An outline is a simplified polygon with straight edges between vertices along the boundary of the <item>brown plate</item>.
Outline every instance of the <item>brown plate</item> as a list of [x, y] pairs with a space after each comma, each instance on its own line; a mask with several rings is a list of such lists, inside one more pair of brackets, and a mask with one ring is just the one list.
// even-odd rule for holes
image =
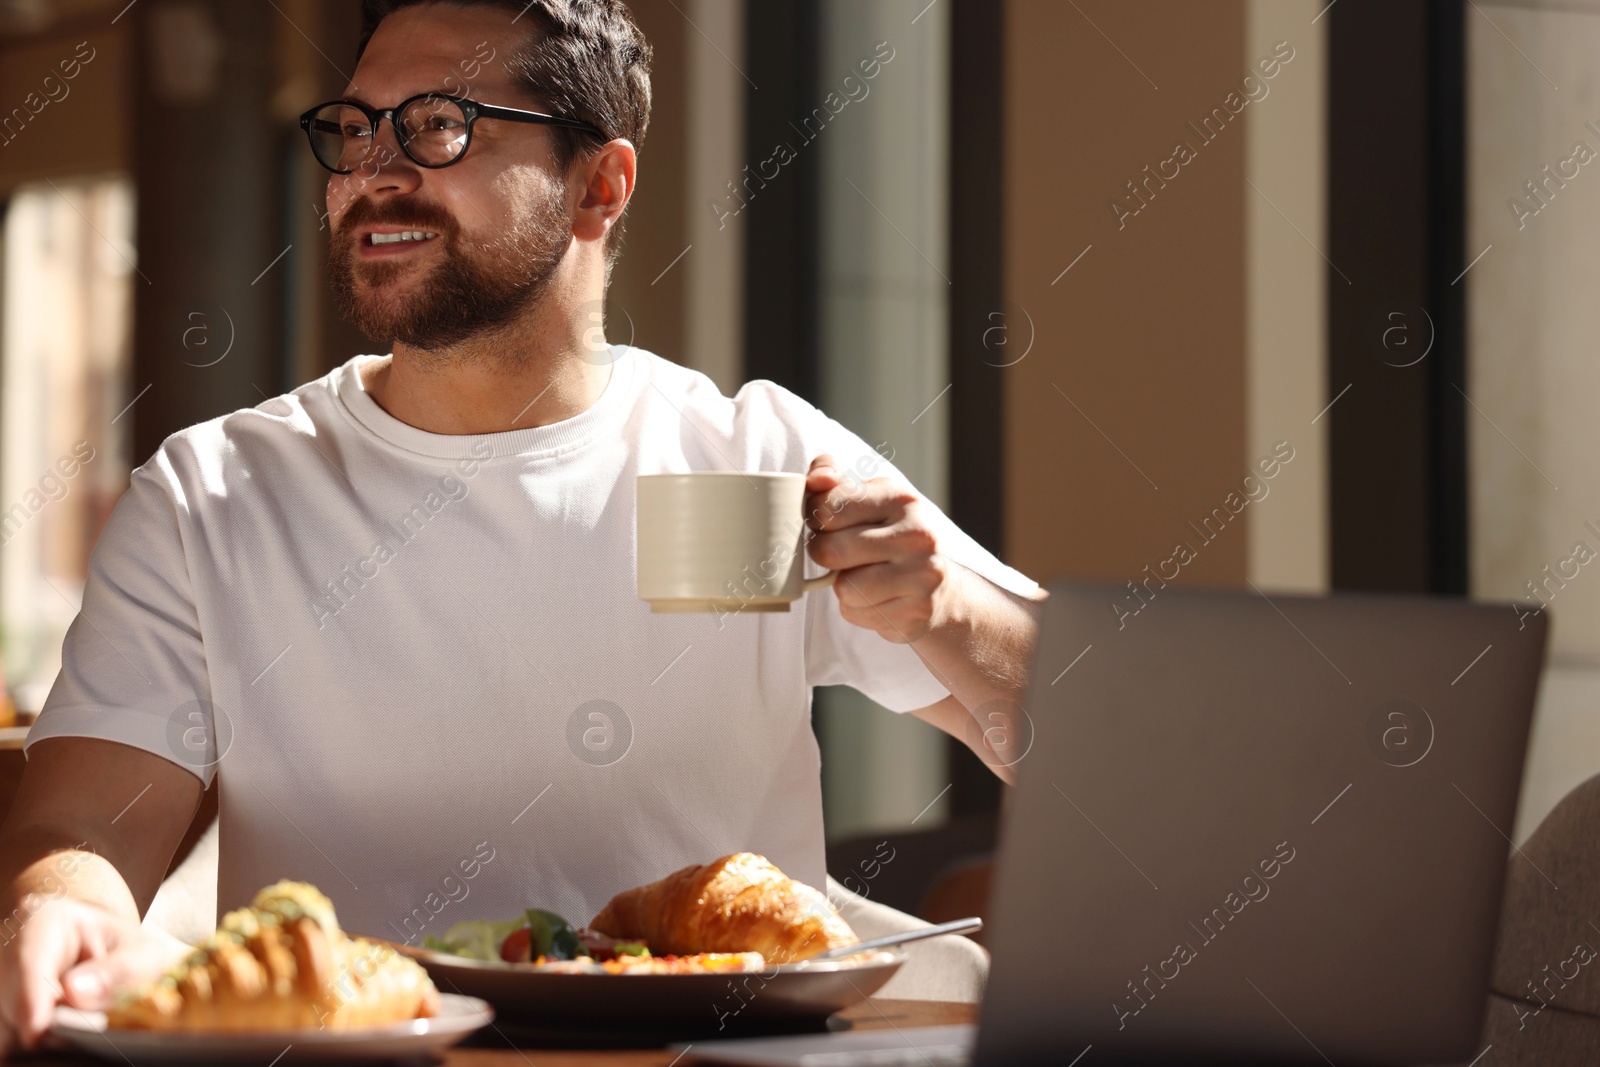
[[636, 1024], [715, 1033], [723, 1030], [820, 1025], [829, 1015], [862, 1001], [884, 985], [906, 960], [903, 951], [879, 950], [857, 959], [773, 965], [762, 971], [706, 974], [574, 974], [545, 971], [526, 964], [498, 965], [395, 943], [395, 948], [421, 963], [441, 990], [481, 998], [494, 1006], [503, 1020], [541, 1027], [604, 1027]]

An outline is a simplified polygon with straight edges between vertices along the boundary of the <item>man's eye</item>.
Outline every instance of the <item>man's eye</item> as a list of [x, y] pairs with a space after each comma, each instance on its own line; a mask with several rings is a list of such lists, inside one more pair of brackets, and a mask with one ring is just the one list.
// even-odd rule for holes
[[462, 128], [463, 124], [460, 120], [447, 116], [433, 116], [426, 121], [424, 128], [428, 131], [447, 131]]
[[341, 132], [347, 140], [365, 138], [370, 136], [371, 131], [369, 125], [361, 124], [347, 123], [341, 127]]

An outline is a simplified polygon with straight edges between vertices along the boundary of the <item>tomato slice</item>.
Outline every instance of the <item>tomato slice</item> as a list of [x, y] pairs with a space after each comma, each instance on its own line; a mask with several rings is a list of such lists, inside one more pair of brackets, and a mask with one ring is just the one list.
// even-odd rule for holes
[[619, 955], [650, 956], [646, 942], [640, 939], [620, 939], [586, 928], [576, 931], [583, 952], [599, 962], [614, 959]]
[[531, 931], [526, 927], [522, 927], [509, 934], [502, 943], [500, 950], [501, 957], [505, 962], [516, 963], [526, 963], [531, 961]]

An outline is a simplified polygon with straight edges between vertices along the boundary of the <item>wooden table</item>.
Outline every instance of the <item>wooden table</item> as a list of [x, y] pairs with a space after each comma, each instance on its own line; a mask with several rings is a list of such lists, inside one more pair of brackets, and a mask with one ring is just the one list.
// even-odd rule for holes
[[[505, 1047], [507, 1043], [489, 1027], [470, 1038], [469, 1044], [448, 1050], [442, 1057], [430, 1060], [407, 1060], [407, 1064], [428, 1064], [432, 1067], [544, 1067], [595, 1067], [602, 1064], [618, 1067], [669, 1067], [678, 1055], [663, 1048], [593, 1050], [550, 1047], [542, 1044], [527, 1049]], [[849, 1023], [848, 1028], [866, 1030], [976, 1022], [977, 1005], [973, 1004], [872, 998], [833, 1017], [836, 1024]], [[103, 1067], [108, 1061], [70, 1052], [39, 1052], [12, 1062], [34, 1063], [46, 1067], [73, 1065]]]

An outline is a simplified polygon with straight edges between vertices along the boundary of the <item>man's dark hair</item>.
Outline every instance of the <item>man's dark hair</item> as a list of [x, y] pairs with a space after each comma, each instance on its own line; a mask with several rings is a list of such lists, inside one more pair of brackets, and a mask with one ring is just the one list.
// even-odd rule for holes
[[[534, 32], [528, 44], [503, 60], [515, 78], [551, 113], [589, 121], [612, 138], [624, 138], [641, 147], [648, 125], [651, 103], [650, 68], [654, 52], [622, 0], [447, 0], [362, 0], [362, 25], [357, 52], [358, 61], [381, 21], [400, 9], [422, 5], [493, 6], [505, 9], [520, 25], [525, 20]], [[554, 137], [558, 164], [564, 171], [582, 151], [597, 148], [601, 141], [580, 131], [548, 127]], [[607, 239], [608, 259], [615, 257], [621, 234], [620, 218]]]

